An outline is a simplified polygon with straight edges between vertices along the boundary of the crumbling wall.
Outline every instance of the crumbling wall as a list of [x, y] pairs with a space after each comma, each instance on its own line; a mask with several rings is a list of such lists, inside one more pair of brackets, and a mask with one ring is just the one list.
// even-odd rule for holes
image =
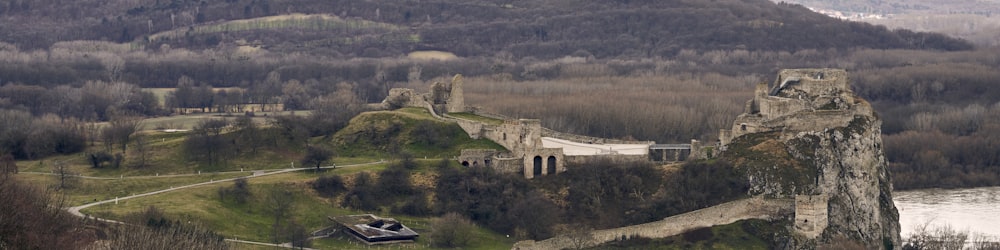
[[391, 110], [406, 107], [418, 107], [422, 108], [428, 105], [428, 103], [424, 98], [424, 96], [417, 94], [413, 89], [405, 88], [394, 88], [389, 90], [389, 94], [380, 104], [382, 109]]
[[497, 150], [493, 149], [463, 149], [460, 156], [458, 158], [458, 162], [462, 165], [468, 167], [492, 167], [493, 160], [498, 154]]

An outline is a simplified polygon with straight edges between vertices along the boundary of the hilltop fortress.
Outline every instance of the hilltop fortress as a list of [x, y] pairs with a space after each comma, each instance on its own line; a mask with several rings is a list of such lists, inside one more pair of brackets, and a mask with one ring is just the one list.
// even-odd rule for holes
[[[375, 105], [380, 109], [394, 109], [404, 107], [417, 107], [427, 109], [437, 118], [457, 123], [472, 138], [487, 138], [506, 148], [507, 152], [479, 149], [465, 149], [457, 159], [462, 165], [473, 167], [489, 167], [501, 172], [523, 174], [527, 179], [566, 171], [566, 162], [581, 162], [593, 159], [605, 159], [618, 162], [652, 161], [682, 161], [692, 157], [692, 144], [676, 144], [658, 145], [650, 141], [630, 141], [584, 136], [558, 132], [541, 126], [541, 121], [536, 119], [512, 119], [499, 115], [482, 112], [477, 108], [465, 106], [462, 87], [463, 79], [461, 75], [455, 75], [450, 83], [435, 82], [431, 85], [429, 93], [418, 94], [413, 89], [397, 88], [391, 89], [386, 99], [382, 103]], [[472, 113], [490, 121], [465, 119], [448, 114], [462, 112]], [[694, 148], [698, 148], [698, 142], [693, 140]]]
[[[895, 249], [900, 247], [898, 213], [892, 201], [892, 188], [881, 142], [881, 122], [867, 102], [855, 96], [851, 90], [846, 71], [837, 69], [792, 69], [780, 71], [776, 80], [770, 87], [765, 82], [757, 85], [753, 98], [746, 103], [745, 112], [736, 118], [731, 129], [721, 129], [718, 144], [712, 150], [719, 159], [730, 163], [748, 176], [751, 198], [729, 202], [648, 223], [618, 228], [598, 230], [576, 235], [562, 235], [540, 241], [522, 241], [515, 244], [514, 249], [557, 249], [595, 246], [614, 240], [637, 236], [652, 238], [668, 237], [699, 228], [730, 224], [740, 220], [759, 219], [775, 221], [775, 225], [786, 225], [787, 234], [775, 235], [776, 247], [784, 249], [815, 249], [821, 246], [841, 247], [857, 244], [867, 249]], [[695, 147], [694, 152], [704, 151]]]

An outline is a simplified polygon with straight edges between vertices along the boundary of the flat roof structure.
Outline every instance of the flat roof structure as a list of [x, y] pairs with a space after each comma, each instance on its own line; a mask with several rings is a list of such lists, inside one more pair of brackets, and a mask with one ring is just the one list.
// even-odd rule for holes
[[403, 243], [413, 242], [420, 235], [393, 218], [384, 218], [369, 214], [362, 215], [349, 215], [333, 217], [328, 218], [337, 223], [344, 228], [347, 233], [364, 242], [369, 245], [380, 244]]

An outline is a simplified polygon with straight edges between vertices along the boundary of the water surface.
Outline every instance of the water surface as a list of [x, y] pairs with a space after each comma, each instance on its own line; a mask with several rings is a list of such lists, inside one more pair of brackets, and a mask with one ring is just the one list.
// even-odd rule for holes
[[900, 214], [901, 236], [905, 239], [919, 226], [927, 224], [932, 228], [946, 224], [957, 230], [968, 231], [974, 233], [980, 233], [995, 240], [1000, 240], [1000, 187], [985, 187], [983, 188], [957, 189], [929, 189], [909, 191], [901, 191], [893, 192], [895, 204]]

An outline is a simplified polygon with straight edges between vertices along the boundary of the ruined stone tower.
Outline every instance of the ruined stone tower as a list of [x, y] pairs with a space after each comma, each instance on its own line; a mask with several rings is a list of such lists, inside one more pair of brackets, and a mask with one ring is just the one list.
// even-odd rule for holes
[[465, 112], [465, 107], [463, 89], [463, 78], [460, 74], [456, 74], [453, 78], [451, 82], [450, 91], [450, 95], [447, 101], [447, 107], [446, 105], [447, 112], [453, 113], [458, 112]]

